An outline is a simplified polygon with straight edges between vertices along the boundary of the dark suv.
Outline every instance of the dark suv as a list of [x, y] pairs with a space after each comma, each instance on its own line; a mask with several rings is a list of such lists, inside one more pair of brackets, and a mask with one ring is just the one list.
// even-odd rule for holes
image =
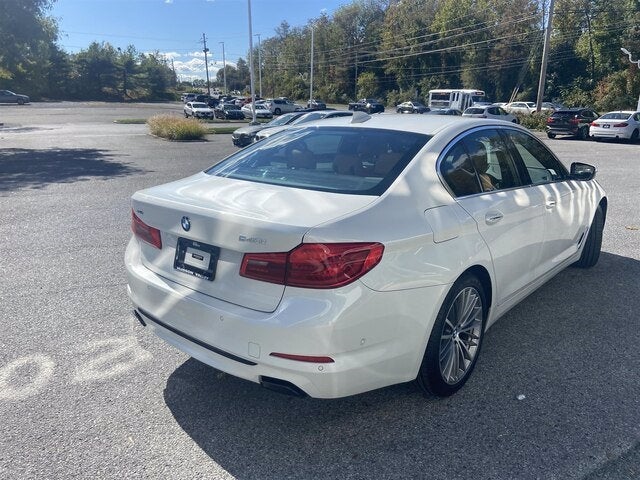
[[587, 139], [589, 135], [589, 128], [591, 123], [599, 117], [598, 113], [588, 108], [571, 108], [554, 111], [547, 120], [547, 134], [549, 138], [554, 138], [558, 135], [569, 135], [574, 136], [580, 139]]

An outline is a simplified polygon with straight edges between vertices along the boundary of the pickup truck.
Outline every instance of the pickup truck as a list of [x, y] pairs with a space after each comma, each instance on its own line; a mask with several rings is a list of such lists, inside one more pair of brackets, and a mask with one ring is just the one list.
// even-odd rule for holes
[[375, 99], [367, 98], [358, 100], [357, 102], [352, 102], [348, 104], [348, 109], [355, 111], [362, 111], [371, 114], [371, 113], [384, 112], [385, 108], [380, 102]]

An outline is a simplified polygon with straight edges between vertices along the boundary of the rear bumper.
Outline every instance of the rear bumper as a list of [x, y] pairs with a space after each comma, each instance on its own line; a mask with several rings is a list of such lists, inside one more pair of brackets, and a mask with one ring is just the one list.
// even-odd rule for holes
[[[155, 334], [180, 350], [211, 366], [235, 376], [258, 383], [267, 378], [288, 382], [312, 397], [323, 398], [343, 397], [415, 379], [438, 308], [449, 286], [441, 286], [391, 292], [374, 292], [358, 282], [339, 289], [328, 291], [287, 288], [284, 297], [275, 311], [270, 313], [260, 312], [222, 301], [189, 289], [155, 274], [140, 263], [136, 240], [132, 240], [127, 249], [125, 260], [128, 278], [128, 292], [135, 308]], [[309, 363], [273, 357], [272, 352], [305, 355], [330, 356], [334, 363]]]
[[591, 127], [590, 132], [590, 136], [597, 138], [605, 138], [614, 139], [618, 138], [623, 139], [630, 139], [631, 133], [629, 132], [613, 129], [595, 128]]

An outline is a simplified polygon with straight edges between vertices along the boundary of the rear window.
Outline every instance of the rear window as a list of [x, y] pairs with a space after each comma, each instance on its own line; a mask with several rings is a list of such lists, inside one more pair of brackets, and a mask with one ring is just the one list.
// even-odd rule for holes
[[235, 179], [321, 191], [367, 195], [381, 195], [431, 137], [423, 134], [387, 130], [332, 126], [328, 127], [307, 127], [291, 128], [242, 150], [207, 170], [207, 174]]
[[467, 114], [484, 114], [485, 110], [484, 108], [469, 108], [464, 112]]

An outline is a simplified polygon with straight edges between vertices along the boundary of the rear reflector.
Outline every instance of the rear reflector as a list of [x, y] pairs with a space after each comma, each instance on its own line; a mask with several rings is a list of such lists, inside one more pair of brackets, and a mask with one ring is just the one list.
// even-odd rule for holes
[[349, 284], [369, 271], [377, 265], [382, 257], [384, 246], [379, 243], [310, 243], [300, 245], [289, 252], [273, 253], [250, 253], [244, 255], [240, 270], [241, 276], [263, 281], [290, 286], [321, 289], [334, 288]]
[[132, 210], [132, 215], [131, 228], [135, 236], [141, 240], [161, 250], [162, 246], [160, 230], [149, 226], [144, 223]]
[[271, 352], [270, 356], [292, 360], [296, 361], [314, 363], [334, 363], [334, 361], [331, 357], [325, 356], [314, 356], [298, 355], [281, 353], [275, 352]]

